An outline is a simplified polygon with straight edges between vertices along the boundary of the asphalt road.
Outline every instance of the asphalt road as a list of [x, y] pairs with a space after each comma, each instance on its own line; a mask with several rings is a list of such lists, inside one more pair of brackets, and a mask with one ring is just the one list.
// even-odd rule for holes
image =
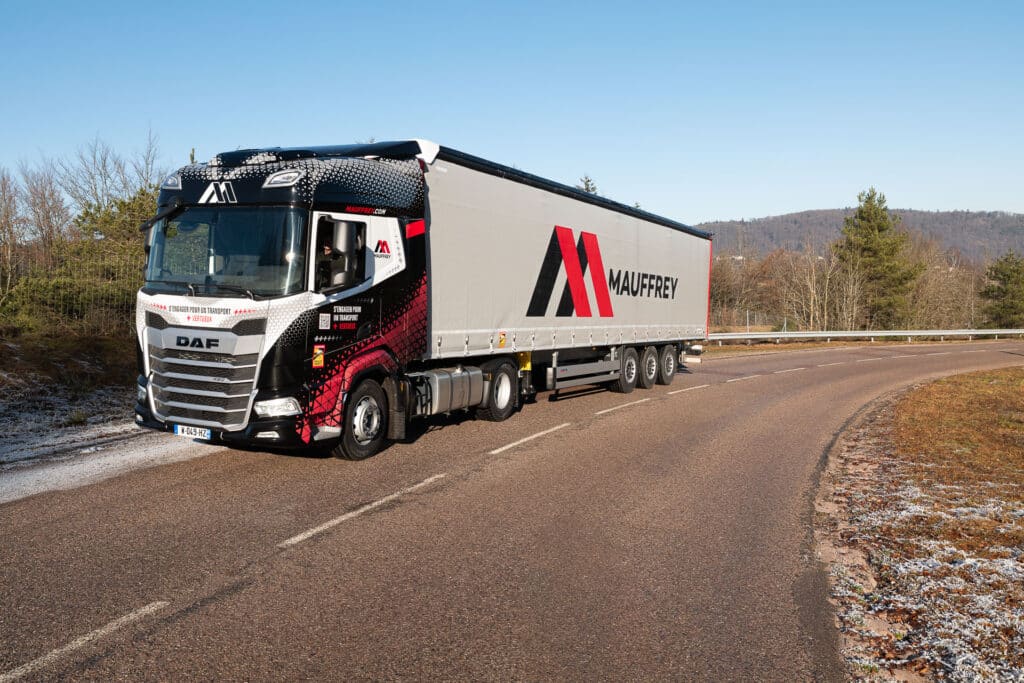
[[547, 395], [500, 425], [463, 419], [434, 423], [418, 438], [362, 463], [223, 449], [196, 459], [143, 469], [76, 489], [40, 494], [0, 506], [0, 681], [67, 679], [313, 679], [837, 680], [843, 677], [824, 573], [812, 554], [811, 502], [828, 447], [847, 422], [871, 400], [912, 383], [950, 373], [1024, 364], [1024, 343], [996, 342], [931, 346], [872, 346], [712, 359], [669, 386], [623, 395], [597, 390], [550, 403]]

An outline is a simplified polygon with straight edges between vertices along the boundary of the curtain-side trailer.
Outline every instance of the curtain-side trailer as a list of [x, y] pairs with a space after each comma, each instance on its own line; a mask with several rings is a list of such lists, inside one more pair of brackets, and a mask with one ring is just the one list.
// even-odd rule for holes
[[330, 448], [339, 457], [362, 460], [404, 435], [409, 420], [468, 408], [487, 420], [505, 420], [540, 387], [555, 391], [585, 384], [604, 384], [621, 393], [672, 381], [681, 352], [707, 335], [711, 236], [683, 224], [426, 141], [414, 140], [328, 147], [256, 149], [222, 153], [208, 163], [185, 166], [162, 182], [156, 215], [145, 223], [147, 270], [137, 307], [139, 378], [135, 420], [141, 425], [189, 437], [278, 448]]

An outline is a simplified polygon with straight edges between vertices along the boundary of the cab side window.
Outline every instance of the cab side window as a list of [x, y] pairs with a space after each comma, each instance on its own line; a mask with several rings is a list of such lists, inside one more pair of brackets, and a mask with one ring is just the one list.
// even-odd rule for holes
[[319, 219], [316, 232], [315, 255], [316, 268], [315, 275], [315, 286], [318, 291], [339, 289], [354, 286], [366, 279], [365, 257], [366, 223], [360, 222], [339, 220], [324, 216]]

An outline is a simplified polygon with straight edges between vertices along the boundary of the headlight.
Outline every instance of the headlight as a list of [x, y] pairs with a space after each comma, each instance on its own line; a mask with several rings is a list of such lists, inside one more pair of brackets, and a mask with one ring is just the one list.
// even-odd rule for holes
[[176, 190], [182, 190], [182, 181], [180, 176], [176, 173], [170, 175], [165, 178], [161, 185], [161, 189]]
[[289, 397], [255, 402], [254, 409], [258, 417], [275, 417], [299, 415], [302, 411], [298, 402], [295, 398]]
[[139, 403], [145, 404], [148, 400], [148, 396], [146, 387], [142, 385], [137, 385], [137, 399]]

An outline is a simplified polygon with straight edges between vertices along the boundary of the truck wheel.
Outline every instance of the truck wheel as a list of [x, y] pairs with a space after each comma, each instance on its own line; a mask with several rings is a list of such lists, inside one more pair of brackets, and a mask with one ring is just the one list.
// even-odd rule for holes
[[348, 460], [362, 460], [374, 455], [385, 446], [388, 423], [388, 407], [386, 395], [379, 383], [371, 379], [367, 379], [359, 384], [348, 397], [340, 444], [332, 451], [336, 457]]
[[480, 419], [497, 422], [504, 421], [514, 412], [518, 390], [518, 379], [516, 367], [509, 360], [499, 360], [483, 364], [482, 369], [485, 374], [490, 374], [491, 378], [488, 386], [487, 405], [478, 409], [475, 414]]
[[659, 356], [657, 383], [663, 385], [668, 385], [672, 383], [677, 370], [676, 357], [676, 351], [674, 347], [670, 345], [666, 345], [661, 348]]
[[659, 362], [657, 350], [652, 346], [647, 346], [640, 357], [639, 374], [637, 383], [641, 388], [648, 389], [654, 386], [657, 379], [659, 367]]
[[632, 347], [623, 349], [621, 358], [620, 375], [617, 381], [611, 385], [611, 390], [621, 393], [627, 394], [632, 392], [636, 385], [639, 372], [639, 358], [636, 350]]

